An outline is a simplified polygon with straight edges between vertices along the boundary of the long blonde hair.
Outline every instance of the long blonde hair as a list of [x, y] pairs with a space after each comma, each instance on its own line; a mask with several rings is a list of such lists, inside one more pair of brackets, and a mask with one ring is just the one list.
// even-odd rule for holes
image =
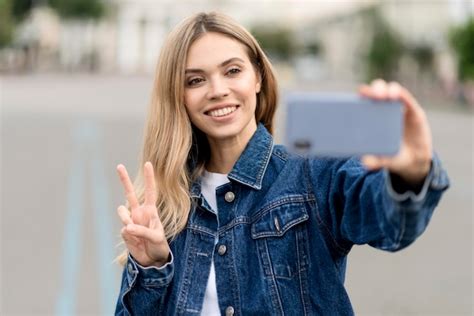
[[[261, 122], [273, 134], [273, 120], [277, 104], [277, 86], [272, 66], [257, 42], [251, 34], [231, 18], [221, 13], [198, 13], [186, 19], [170, 33], [162, 48], [158, 62], [144, 135], [144, 141], [139, 174], [134, 182], [137, 198], [141, 204], [144, 200], [143, 164], [148, 160], [154, 165], [157, 188], [157, 209], [168, 241], [172, 240], [185, 228], [191, 207], [190, 184], [200, 176], [210, 156], [208, 142], [204, 134], [192, 125], [185, 109], [184, 100], [185, 69], [188, 51], [193, 42], [208, 31], [220, 33], [238, 41], [247, 48], [249, 58], [262, 80], [261, 90], [258, 95], [255, 116], [257, 122]], [[117, 259], [123, 265], [126, 261], [128, 253], [126, 249]]]

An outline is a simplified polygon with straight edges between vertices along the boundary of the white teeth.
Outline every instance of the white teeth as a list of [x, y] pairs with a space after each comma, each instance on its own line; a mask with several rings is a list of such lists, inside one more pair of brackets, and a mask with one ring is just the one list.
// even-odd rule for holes
[[235, 106], [231, 106], [229, 107], [228, 107], [216, 110], [210, 111], [208, 114], [213, 117], [219, 117], [227, 115], [235, 111], [238, 108]]

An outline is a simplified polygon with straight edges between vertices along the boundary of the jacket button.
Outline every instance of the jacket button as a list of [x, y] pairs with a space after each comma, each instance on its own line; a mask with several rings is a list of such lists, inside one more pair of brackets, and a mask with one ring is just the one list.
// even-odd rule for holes
[[225, 254], [227, 249], [225, 245], [221, 244], [218, 248], [218, 254], [222, 256], [223, 255]]
[[225, 311], [225, 315], [227, 316], [231, 316], [234, 315], [234, 308], [232, 306], [228, 306]]
[[232, 192], [230, 191], [226, 193], [224, 199], [225, 197], [225, 201], [229, 202], [229, 203], [234, 201], [235, 197], [235, 194]]

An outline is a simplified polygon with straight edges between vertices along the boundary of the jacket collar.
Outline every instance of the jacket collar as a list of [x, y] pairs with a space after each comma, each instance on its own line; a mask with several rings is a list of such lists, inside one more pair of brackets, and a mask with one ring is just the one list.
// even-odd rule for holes
[[[229, 180], [233, 180], [257, 190], [261, 190], [264, 175], [270, 159], [273, 148], [273, 139], [271, 135], [261, 123], [259, 123], [255, 132], [249, 141], [246, 147], [228, 175]], [[200, 197], [201, 189], [200, 181], [198, 180], [191, 185], [191, 197]]]
[[231, 172], [229, 173], [228, 178], [236, 181], [253, 188], [259, 190], [261, 189], [264, 175], [270, 159], [273, 148], [273, 138], [266, 129], [263, 124], [259, 123], [256, 131], [252, 137], [241, 155], [235, 164]]

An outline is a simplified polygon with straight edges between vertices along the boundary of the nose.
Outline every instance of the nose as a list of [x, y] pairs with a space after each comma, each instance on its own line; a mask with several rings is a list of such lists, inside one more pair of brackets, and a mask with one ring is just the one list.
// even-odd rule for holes
[[215, 77], [210, 80], [210, 83], [208, 93], [208, 98], [211, 99], [218, 99], [226, 96], [229, 95], [229, 88], [227, 84], [226, 83], [225, 79], [219, 77]]

